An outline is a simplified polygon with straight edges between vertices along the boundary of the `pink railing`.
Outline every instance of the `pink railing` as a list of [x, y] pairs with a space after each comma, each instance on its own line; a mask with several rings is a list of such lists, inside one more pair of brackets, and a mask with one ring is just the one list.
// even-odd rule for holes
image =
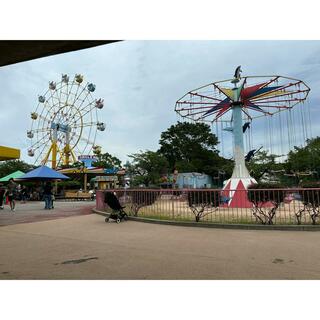
[[230, 199], [226, 198], [221, 189], [130, 189], [98, 190], [96, 196], [96, 209], [111, 213], [111, 209], [104, 202], [104, 192], [114, 192], [125, 209], [128, 215], [157, 219], [164, 220], [187, 221], [201, 221], [214, 223], [253, 224], [317, 224], [320, 217], [320, 188], [298, 188], [296, 189], [262, 189], [240, 190], [244, 199], [243, 203], [250, 203], [253, 205], [234, 208], [230, 207]]

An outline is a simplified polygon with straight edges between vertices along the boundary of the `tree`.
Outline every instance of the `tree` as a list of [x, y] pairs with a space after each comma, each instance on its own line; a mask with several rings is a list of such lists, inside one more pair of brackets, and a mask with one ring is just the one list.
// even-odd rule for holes
[[33, 165], [31, 165], [21, 160], [9, 160], [0, 163], [0, 177], [3, 177], [8, 175], [14, 172], [19, 170], [26, 173], [27, 172], [35, 168], [35, 166]]
[[159, 152], [167, 159], [171, 173], [175, 169], [186, 172], [196, 172], [205, 173], [212, 176], [217, 174], [220, 168], [226, 164], [226, 159], [219, 156], [219, 152], [216, 148], [218, 141], [217, 137], [213, 134], [211, 132], [209, 125], [202, 123], [195, 123], [179, 122], [175, 125], [173, 125], [161, 134], [161, 137], [159, 142], [160, 146]]
[[299, 147], [295, 146], [293, 150], [289, 152], [287, 161], [286, 166], [287, 171], [297, 173], [306, 173], [310, 172], [310, 175], [305, 175], [303, 180], [318, 180], [320, 173], [320, 136], [312, 139], [308, 139], [305, 147]]
[[121, 166], [121, 160], [120, 160], [116, 157], [106, 152], [107, 153], [103, 153], [97, 154], [98, 161], [92, 163], [93, 166], [105, 168], [120, 168]]
[[263, 151], [258, 151], [254, 156], [248, 163], [247, 161], [247, 166], [251, 176], [255, 178], [256, 180], [260, 180], [260, 179], [264, 173], [268, 173], [273, 179], [278, 180], [281, 178], [277, 177], [277, 172], [281, 173], [282, 176], [284, 172], [284, 165], [285, 164], [276, 162], [276, 159], [280, 156], [273, 154], [269, 154], [267, 153], [269, 152], [261, 150]]
[[132, 177], [131, 184], [134, 185], [138, 185], [143, 184], [148, 187], [150, 184], [154, 185], [158, 185], [160, 178], [162, 174], [167, 172], [168, 168], [168, 163], [165, 157], [158, 152], [148, 151], [141, 151], [137, 153], [128, 156], [133, 159], [131, 163], [127, 163], [125, 166], [127, 174]]

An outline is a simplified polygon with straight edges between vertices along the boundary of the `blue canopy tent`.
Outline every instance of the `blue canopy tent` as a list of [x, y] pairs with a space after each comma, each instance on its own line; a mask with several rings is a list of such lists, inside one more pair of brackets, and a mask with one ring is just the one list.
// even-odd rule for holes
[[46, 166], [41, 166], [37, 168], [31, 171], [30, 171], [17, 179], [15, 180], [23, 180], [40, 181], [65, 180], [70, 178]]

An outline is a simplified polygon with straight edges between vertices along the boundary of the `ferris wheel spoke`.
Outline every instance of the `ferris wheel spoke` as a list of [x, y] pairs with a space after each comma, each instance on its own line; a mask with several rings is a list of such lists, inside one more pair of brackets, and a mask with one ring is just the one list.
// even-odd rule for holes
[[50, 123], [50, 119], [46, 118], [45, 116], [39, 115], [38, 114], [39, 119], [40, 119], [49, 123]]
[[75, 125], [71, 126], [73, 125], [70, 125], [70, 128], [74, 128], [75, 130], [75, 128], [86, 127], [93, 126], [97, 124], [98, 123], [93, 122], [89, 122], [87, 123], [79, 124]]
[[45, 149], [47, 146], [45, 143], [42, 149], [39, 153], [35, 161], [35, 163], [38, 163], [39, 159], [43, 156], [43, 152], [44, 154], [45, 152], [44, 153]]
[[90, 144], [94, 145], [94, 142], [89, 140], [89, 139], [82, 137], [76, 134], [72, 137], [75, 137], [76, 140], [80, 139], [78, 140], [80, 141], [88, 143], [86, 144]]
[[38, 144], [42, 145], [43, 141], [49, 141], [49, 139], [48, 135], [45, 135], [42, 137], [37, 141], [33, 144], [32, 143], [31, 148], [38, 148]]
[[[80, 95], [82, 94], [80, 94], [78, 98], [77, 97], [76, 101], [81, 101], [80, 105], [75, 107], [79, 110], [81, 110], [82, 106], [84, 102], [85, 101], [86, 101], [88, 96], [91, 96], [90, 91], [87, 90], [85, 94], [85, 97], [81, 99], [80, 100]], [[83, 91], [87, 89], [86, 88], [85, 86], [82, 92], [80, 93], [84, 92]]]
[[[81, 92], [77, 95], [75, 95], [75, 100], [74, 98], [73, 104], [73, 106], [78, 99], [79, 101], [81, 96], [86, 90], [86, 85], [82, 86], [83, 85], [79, 84], [78, 85], [77, 93], [80, 87], [82, 88]], [[88, 95], [88, 92], [85, 93]]]
[[[78, 109], [78, 111], [81, 115], [73, 121], [78, 121], [82, 118], [88, 114], [95, 108], [94, 103], [94, 101], [91, 102], [84, 107], [80, 109]], [[88, 107], [90, 106], [90, 108], [84, 112], [83, 111]], [[81, 113], [82, 112], [84, 113]]]
[[41, 133], [46, 132], [49, 130], [46, 128], [42, 128], [40, 129], [35, 129], [31, 130], [33, 134], [34, 133]]
[[[77, 122], [80, 120], [80, 119], [84, 117], [88, 114], [90, 114], [95, 107], [94, 106], [90, 108], [90, 109], [85, 112], [81, 113], [81, 115], [77, 117], [77, 118], [72, 121]], [[79, 112], [81, 111], [80, 109]]]

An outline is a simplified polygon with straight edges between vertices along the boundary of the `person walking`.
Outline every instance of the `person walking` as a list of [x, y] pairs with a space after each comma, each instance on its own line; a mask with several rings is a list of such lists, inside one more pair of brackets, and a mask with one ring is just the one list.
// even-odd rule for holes
[[7, 194], [10, 205], [10, 208], [12, 212], [15, 212], [15, 197], [16, 189], [17, 185], [16, 184], [13, 180], [13, 178], [12, 177], [9, 181], [7, 188]]
[[52, 209], [52, 187], [51, 182], [46, 182], [43, 193], [43, 197], [45, 202], [45, 209]]

